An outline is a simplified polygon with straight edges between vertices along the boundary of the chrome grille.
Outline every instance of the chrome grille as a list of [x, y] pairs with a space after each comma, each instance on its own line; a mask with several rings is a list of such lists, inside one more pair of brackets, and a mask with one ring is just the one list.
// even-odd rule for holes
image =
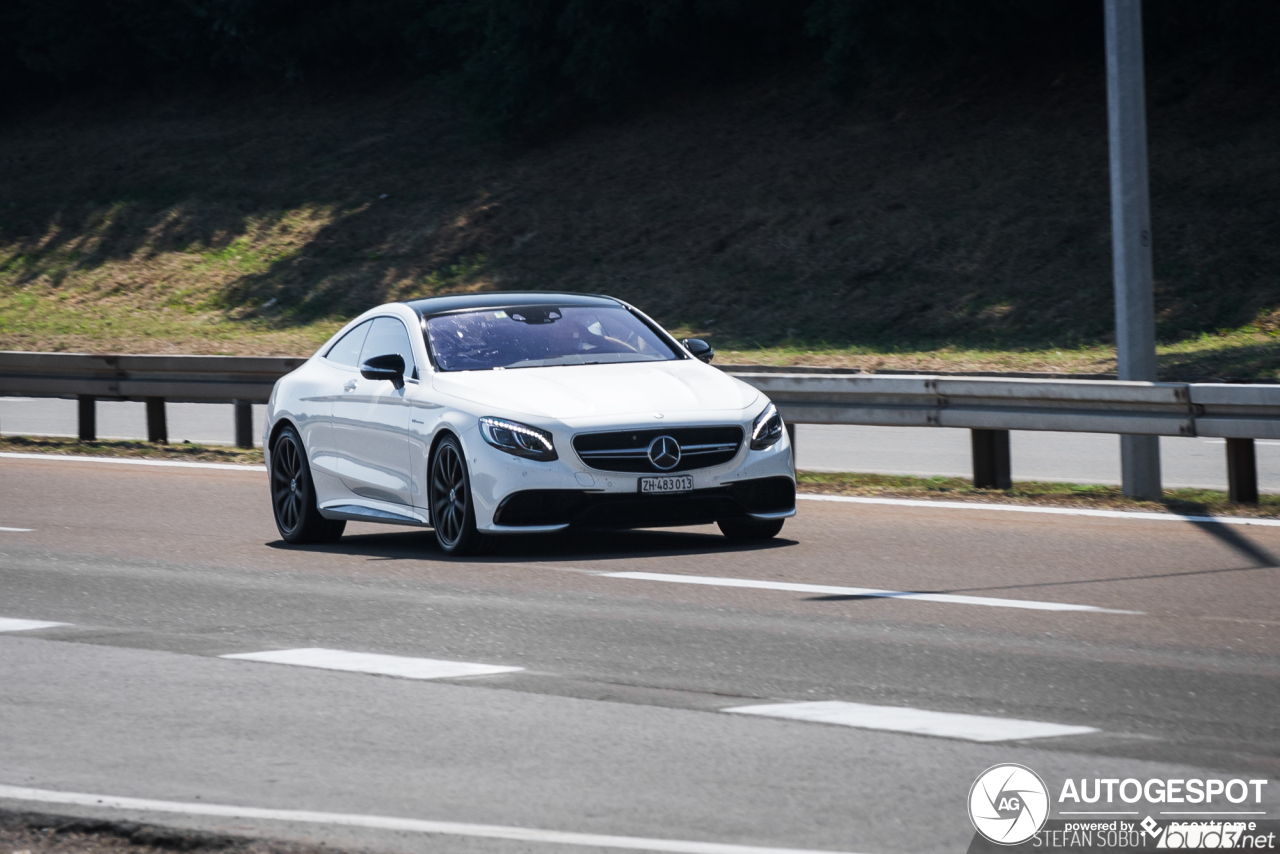
[[[588, 466], [596, 470], [639, 473], [662, 473], [688, 471], [723, 464], [733, 459], [741, 446], [743, 438], [743, 429], [736, 425], [706, 427], [681, 427], [620, 431], [584, 434], [574, 437], [573, 446], [580, 459]], [[653, 465], [647, 454], [651, 443], [660, 436], [670, 436], [681, 446], [680, 461], [672, 468], [660, 469]]]

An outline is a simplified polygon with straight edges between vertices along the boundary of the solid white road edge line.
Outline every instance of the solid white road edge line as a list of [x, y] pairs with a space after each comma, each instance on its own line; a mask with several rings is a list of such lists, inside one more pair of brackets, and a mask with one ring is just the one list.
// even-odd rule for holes
[[518, 827], [313, 811], [271, 809], [200, 803], [190, 803], [46, 790], [0, 785], [0, 797], [15, 800], [79, 805], [109, 809], [322, 824], [470, 837], [687, 854], [846, 854], [838, 852], [678, 840], [620, 836]]
[[1212, 523], [1280, 527], [1280, 519], [1264, 519], [1245, 517], [1194, 516], [1140, 511], [1119, 511], [984, 503], [903, 499], [807, 494], [797, 494], [797, 499], [803, 500], [931, 508], [976, 510], [1075, 516], [1087, 516], [1103, 518]]
[[10, 632], [34, 630], [69, 625], [65, 623], [11, 618], [0, 618], [0, 632]]
[[154, 460], [72, 455], [35, 454], [0, 452], [0, 458], [10, 458], [30, 460], [85, 462], [133, 465], [214, 469], [248, 472], [266, 472], [266, 466], [241, 464], [192, 462], [171, 460]]
[[253, 661], [417, 679], [451, 678], [486, 675], [522, 671], [522, 667], [493, 665], [316, 648], [297, 649], [221, 655], [221, 658]]
[[932, 711], [905, 707], [881, 706], [839, 701], [816, 701], [745, 706], [720, 709], [724, 712], [773, 717], [861, 728], [982, 742], [993, 742], [1064, 736], [1096, 732], [1097, 728], [1015, 719]]
[[[1218, 523], [1223, 524], [1280, 527], [1280, 519], [1264, 519], [1245, 517], [1194, 516], [1137, 511], [1118, 511], [962, 502], [806, 494], [798, 493], [795, 498], [801, 500], [949, 509], [982, 510], [1123, 519]], [[0, 452], [0, 458], [29, 459], [170, 467], [202, 468], [265, 473], [267, 467], [258, 465], [134, 459], [73, 455], [35, 454]]]
[[35, 529], [26, 528], [8, 527], [0, 527], [0, 532], [31, 532]]
[[1009, 599], [952, 594], [896, 591], [879, 589], [758, 580], [637, 572], [599, 573], [604, 577], [686, 584], [759, 589], [846, 596], [905, 599], [943, 603], [1053, 611], [1078, 611], [1096, 613], [1139, 615], [1144, 612], [1103, 608], [1095, 606], [1043, 601]]

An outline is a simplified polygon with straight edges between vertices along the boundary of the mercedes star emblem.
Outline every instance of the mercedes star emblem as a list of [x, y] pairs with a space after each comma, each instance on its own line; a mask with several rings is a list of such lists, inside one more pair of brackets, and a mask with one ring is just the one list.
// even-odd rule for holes
[[648, 458], [657, 469], [665, 471], [673, 469], [679, 462], [681, 458], [681, 448], [675, 439], [669, 436], [661, 436], [654, 439], [648, 447]]

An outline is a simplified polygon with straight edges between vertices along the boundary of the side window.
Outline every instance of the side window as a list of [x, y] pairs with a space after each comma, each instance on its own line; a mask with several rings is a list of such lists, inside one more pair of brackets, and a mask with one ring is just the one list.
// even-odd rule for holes
[[328, 359], [338, 364], [350, 367], [357, 367], [359, 363], [359, 355], [373, 321], [366, 321], [351, 330], [332, 346], [326, 355]]
[[364, 343], [360, 358], [361, 364], [371, 358], [387, 354], [398, 353], [404, 360], [406, 377], [417, 377], [412, 347], [404, 325], [399, 319], [388, 317], [380, 317], [372, 321], [372, 328]]

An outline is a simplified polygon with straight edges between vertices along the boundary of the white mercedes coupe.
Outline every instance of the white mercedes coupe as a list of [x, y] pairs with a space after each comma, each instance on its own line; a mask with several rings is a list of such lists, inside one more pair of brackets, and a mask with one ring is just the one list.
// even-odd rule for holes
[[354, 319], [301, 367], [277, 381], [269, 401], [264, 438], [275, 520], [283, 540], [294, 544], [332, 542], [341, 536], [347, 519], [432, 527], [443, 552], [456, 556], [480, 551], [490, 535], [556, 531], [572, 527], [639, 528], [716, 523], [731, 540], [774, 538], [795, 510], [795, 475], [789, 438], [777, 409], [758, 390], [708, 365], [713, 351], [703, 340], [677, 341], [635, 307], [606, 296], [550, 293], [482, 293], [382, 305]]

